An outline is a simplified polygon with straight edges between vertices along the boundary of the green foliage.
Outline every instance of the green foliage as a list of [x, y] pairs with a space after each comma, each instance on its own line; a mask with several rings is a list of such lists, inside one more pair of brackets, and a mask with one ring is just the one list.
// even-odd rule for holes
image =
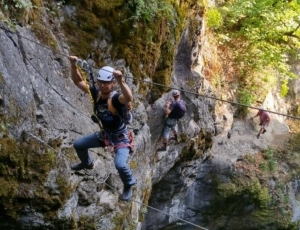
[[253, 101], [253, 94], [249, 91], [246, 90], [248, 89], [242, 89], [238, 91], [239, 93], [239, 99], [240, 103], [244, 104], [245, 105], [250, 105]]
[[222, 25], [223, 21], [222, 20], [222, 16], [220, 12], [219, 13], [218, 9], [213, 7], [214, 8], [209, 8], [206, 13], [206, 15], [207, 25], [211, 28], [218, 28]]
[[[220, 75], [218, 74], [213, 74], [212, 76], [211, 85], [216, 89], [220, 88], [222, 84], [222, 80]], [[189, 83], [187, 80], [187, 84]]]
[[128, 10], [132, 12], [134, 14], [129, 18], [137, 21], [144, 20], [149, 22], [156, 14], [156, 11], [158, 11], [158, 5], [156, 1], [150, 0], [149, 3], [149, 4], [143, 0], [130, 0], [127, 2], [127, 6]]
[[267, 162], [263, 162], [259, 164], [259, 168], [264, 172], [267, 172], [268, 170], [268, 168], [266, 167], [268, 167], [266, 163]]
[[[241, 207], [241, 202], [245, 206], [252, 204], [256, 206], [258, 210], [266, 210], [267, 206], [271, 199], [268, 188], [262, 185], [257, 178], [252, 178], [251, 181], [244, 180], [240, 180], [237, 178], [230, 183], [221, 183], [218, 187], [218, 195], [219, 199], [228, 204], [230, 204], [233, 209], [229, 212], [238, 212]], [[237, 207], [236, 204], [240, 204]], [[255, 213], [252, 214], [255, 215]]]
[[[248, 90], [248, 88], [243, 88], [238, 91], [238, 97], [239, 103], [243, 104], [244, 105], [251, 105], [251, 104], [254, 100], [254, 96], [252, 92], [253, 91]], [[248, 107], [246, 107], [242, 106], [244, 107], [240, 107], [240, 109], [239, 109], [242, 116], [246, 114], [248, 110]]]
[[[1, 185], [0, 194], [0, 206], [4, 207], [3, 215], [13, 217], [17, 215], [18, 211], [23, 204], [16, 202], [17, 199], [30, 200], [30, 204], [36, 209], [45, 209], [49, 210], [59, 203], [52, 199], [43, 186], [51, 169], [53, 168], [56, 162], [56, 156], [54, 152], [43, 147], [41, 147], [39, 142], [35, 140], [30, 140], [25, 138], [24, 132], [22, 135], [22, 140], [18, 141], [14, 139], [5, 136], [0, 139], [0, 144], [2, 147], [0, 153], [0, 181]], [[34, 200], [26, 195], [30, 191], [34, 191]]]
[[275, 69], [278, 73], [279, 79], [282, 83], [281, 92], [282, 96], [286, 95], [288, 90], [287, 83], [289, 79], [295, 76], [290, 69], [288, 59], [290, 55], [299, 55], [295, 53], [300, 47], [300, 22], [299, 18], [300, 10], [300, 5], [298, 0], [262, 0], [258, 1], [248, 0], [234, 0], [225, 2], [219, 9], [223, 19], [222, 27], [214, 27], [219, 36], [219, 43], [223, 49], [227, 49], [230, 54], [233, 58], [233, 64], [241, 80], [245, 80], [254, 72], [259, 72], [268, 69]]
[[275, 159], [271, 159], [268, 161], [268, 165], [271, 172], [274, 172], [277, 168], [277, 161]]
[[261, 164], [261, 168], [265, 171], [269, 171], [272, 172], [276, 171], [277, 167], [278, 164], [274, 154], [274, 150], [270, 148], [267, 148], [265, 151], [264, 149], [263, 156], [266, 161]]
[[63, 0], [59, 2], [58, 2], [54, 5], [49, 4], [48, 6], [45, 6], [45, 10], [50, 14], [54, 15], [55, 16], [59, 16], [60, 10], [64, 7], [65, 3], [65, 1]]
[[281, 87], [280, 96], [283, 97], [287, 95], [289, 89], [288, 84], [288, 80], [286, 79], [282, 81]]
[[269, 160], [273, 158], [273, 150], [270, 148], [266, 148], [268, 149], [264, 150], [263, 155], [264, 159]]
[[237, 192], [237, 188], [236, 184], [232, 183], [223, 183], [218, 186], [218, 191], [220, 196], [224, 198], [226, 198], [230, 196], [231, 196]]
[[97, 228], [96, 224], [95, 223], [95, 219], [90, 217], [91, 216], [81, 216], [79, 220], [78, 221], [78, 225], [79, 229], [83, 229], [96, 230]]
[[250, 154], [247, 154], [245, 157], [245, 159], [248, 161], [246, 162], [253, 163], [255, 162], [255, 158]]
[[144, 1], [146, 0], [128, 0], [126, 6], [125, 6], [131, 14], [128, 20], [139, 21], [143, 21], [150, 22], [154, 19], [158, 17], [165, 17], [169, 18], [172, 14], [172, 5], [165, 1], [150, 0]]
[[[8, 7], [14, 7], [18, 9], [22, 9], [21, 10], [23, 9], [28, 10], [32, 8], [33, 7], [31, 1], [14, 0], [13, 0], [12, 1], [13, 4], [9, 6], [6, 4], [5, 3], [5, 8], [8, 9]], [[2, 4], [3, 3], [5, 2], [2, 0]]]
[[[85, 57], [92, 53], [96, 65], [101, 66], [107, 64], [107, 57], [103, 56], [103, 53], [109, 53], [112, 59], [116, 59], [123, 58], [131, 71], [137, 79], [144, 77], [151, 77], [154, 81], [157, 75], [169, 84], [170, 74], [172, 67], [172, 62], [176, 45], [173, 41], [178, 41], [186, 22], [187, 10], [184, 11], [185, 7], [179, 7], [177, 2], [173, 1], [160, 1], [156, 0], [144, 1], [136, 1], [132, 0], [128, 1], [106, 1], [102, 0], [82, 1], [71, 0], [71, 2], [76, 8], [76, 12], [70, 17], [66, 17], [62, 25], [65, 34], [69, 44], [71, 52], [80, 57]], [[107, 47], [99, 48], [100, 41], [108, 37], [112, 37], [111, 44]], [[143, 83], [139, 89], [139, 93], [144, 94], [149, 93], [149, 84]], [[161, 95], [163, 90], [159, 90], [157, 95]], [[154, 91], [151, 90], [151, 97]]]
[[31, 1], [15, 0], [1, 0], [0, 5], [0, 9], [3, 13], [6, 18], [5, 21], [6, 21], [10, 24], [11, 23], [16, 23], [29, 11], [33, 8]]
[[[286, 189], [285, 182], [283, 182], [281, 177], [276, 178], [276, 185], [278, 182], [278, 187], [270, 187], [270, 180], [274, 180], [274, 176], [273, 173], [269, 173], [268, 163], [276, 158], [274, 150], [268, 149], [264, 152], [265, 161], [260, 165], [265, 168], [265, 173], [259, 174], [255, 173], [245, 176], [243, 172], [231, 176], [230, 182], [222, 183], [217, 182], [217, 191], [218, 193], [214, 198], [211, 206], [210, 215], [213, 216], [214, 222], [219, 227], [213, 227], [213, 229], [220, 229], [228, 227], [231, 229], [243, 229], [249, 226], [241, 226], [242, 224], [251, 222], [253, 229], [266, 229], [266, 226], [273, 226], [272, 229], [294, 229], [294, 223], [291, 224], [290, 220], [292, 215], [291, 208], [289, 204], [289, 198]], [[250, 206], [253, 206], [249, 211], [244, 208]], [[238, 219], [243, 219], [245, 222], [236, 221]], [[225, 226], [223, 220], [228, 219]], [[248, 157], [245, 158], [251, 161], [252, 159]], [[225, 208], [220, 209], [220, 205]], [[238, 223], [238, 228], [236, 225]]]

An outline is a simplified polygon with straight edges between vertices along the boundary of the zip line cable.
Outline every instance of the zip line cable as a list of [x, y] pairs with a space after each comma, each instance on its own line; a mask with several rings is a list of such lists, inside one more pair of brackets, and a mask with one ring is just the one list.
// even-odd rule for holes
[[[43, 76], [31, 62], [24, 54], [24, 57], [26, 60], [32, 67], [41, 77], [51, 88], [54, 91], [61, 97], [63, 101], [64, 101], [70, 106], [77, 111], [83, 115], [87, 117], [90, 117], [84, 113], [73, 105], [68, 101], [48, 82], [43, 77]], [[16, 35], [26, 39], [37, 44], [40, 44], [23, 36], [18, 33], [15, 33]], [[9, 36], [12, 41], [14, 44], [14, 45], [20, 49], [16, 43], [11, 36]], [[7, 32], [13, 33], [11, 31], [4, 29]], [[49, 49], [48, 47], [41, 45], [42, 46], [47, 49]], [[61, 55], [63, 55], [64, 54], [58, 53]], [[3, 29], [1, 26], [0, 28]], [[64, 56], [68, 57], [67, 55]], [[56, 51], [52, 50], [53, 51], [55, 52]]]
[[148, 205], [146, 205], [138, 201], [134, 200], [132, 200], [132, 201], [144, 206], [153, 210], [169, 216], [177, 219], [188, 224], [196, 227], [203, 230], [208, 230], [208, 229], [195, 224], [191, 222], [185, 220], [181, 218], [165, 212], [155, 208]]
[[[259, 109], [259, 108], [252, 106], [226, 100], [211, 96], [203, 95], [199, 94], [198, 92], [194, 92], [190, 91], [167, 86], [163, 84], [152, 82], [148, 80], [138, 79], [131, 77], [126, 76], [126, 78], [130, 78], [136, 80], [137, 80], [154, 85], [164, 87], [170, 89], [174, 89], [178, 90], [182, 92], [193, 94], [197, 96], [198, 96], [219, 101], [227, 103], [234, 105], [239, 106], [255, 109]], [[186, 223], [194, 226], [204, 230], [209, 230], [207, 229], [190, 222], [160, 210], [135, 200], [131, 200], [137, 203], [146, 207], [162, 213], [169, 216], [177, 219]], [[62, 56], [69, 58], [69, 55], [62, 54], [62, 53], [50, 48], [24, 36], [23, 36], [18, 33], [17, 36], [19, 36], [33, 43], [34, 43]], [[290, 118], [300, 120], [300, 117], [290, 115], [276, 112], [268, 110], [263, 110], [277, 115], [279, 115], [284, 116]], [[59, 95], [72, 107], [79, 111], [79, 110], [67, 101], [52, 87], [58, 94]], [[8, 33], [17, 34], [5, 28], [1, 27], [0, 28], [3, 30]], [[36, 136], [30, 135], [34, 138], [35, 138], [42, 143], [46, 144], [45, 143], [35, 137]], [[30, 61], [29, 62], [38, 73], [40, 74]], [[108, 72], [113, 72], [103, 69]], [[105, 183], [108, 186], [113, 188], [106, 183]], [[27, 61], [29, 60], [25, 57]], [[93, 66], [93, 68], [98, 68]], [[86, 114], [83, 115], [87, 116]]]
[[[130, 201], [135, 202], [148, 208], [152, 209], [156, 211], [164, 214], [177, 219], [190, 225], [192, 225], [200, 229], [204, 230], [208, 230], [208, 229], [195, 224], [191, 222], [185, 220], [181, 218], [176, 216], [160, 210], [153, 207], [145, 204], [136, 200], [131, 199], [133, 200]], [[118, 191], [116, 189], [105, 182], [104, 183], [113, 190], [117, 192], [118, 194]]]
[[77, 108], [72, 104], [65, 99], [56, 89], [43, 78], [41, 74], [37, 69], [30, 61], [26, 56], [25, 58], [31, 65], [36, 72], [41, 76], [44, 81], [50, 85], [51, 89], [53, 89], [62, 99], [64, 101], [70, 106], [81, 114], [89, 118], [90, 117]]
[[[182, 92], [193, 94], [197, 96], [198, 96], [219, 101], [227, 103], [234, 105], [239, 106], [255, 109], [259, 109], [259, 108], [252, 106], [226, 100], [211, 96], [203, 95], [199, 94], [198, 92], [194, 92], [190, 91], [167, 86], [163, 84], [152, 82], [148, 80], [138, 79], [131, 77], [126, 76], [126, 78], [130, 78], [136, 80], [137, 80], [154, 85], [164, 87], [170, 89], [176, 89]], [[24, 36], [23, 36], [5, 28], [1, 27], [0, 28], [3, 30], [8, 33], [17, 34], [17, 36], [21, 37], [33, 43], [34, 43], [62, 56], [69, 58], [69, 55], [62, 54], [62, 53], [50, 48]], [[194, 224], [190, 222], [175, 216], [162, 211], [153, 207], [147, 205], [135, 200], [132, 200], [132, 201], [140, 204], [146, 206], [146, 207], [162, 213], [182, 221], [186, 223], [194, 226], [204, 230], [209, 230], [207, 229], [202, 227]], [[298, 120], [300, 120], [300, 117], [290, 115], [276, 112], [268, 110], [263, 110], [277, 115], [279, 115]], [[67, 103], [73, 108], [75, 109], [85, 116], [88, 117], [87, 115], [83, 113], [74, 106], [64, 99], [62, 95], [61, 95], [51, 86], [54, 91]], [[42, 76], [28, 59], [25, 57], [27, 61], [31, 64], [36, 71], [36, 72]], [[31, 137], [35, 138], [42, 143], [46, 144], [41, 140], [34, 136], [30, 134]], [[111, 187], [107, 183], [103, 182], [108, 186]], [[112, 71], [109, 71], [104, 69], [105, 71], [110, 72]], [[12, 42], [16, 45], [14, 41]], [[93, 66], [93, 68], [98, 68]]]
[[[153, 207], [145, 204], [141, 202], [134, 200], [130, 200], [144, 206], [151, 209], [177, 219], [190, 225], [192, 225], [200, 229], [207, 230], [209, 230], [191, 222], [185, 220], [181, 218], [176, 216], [160, 210]], [[58, 153], [55, 149], [39, 138], [34, 135], [30, 133], [26, 132], [27, 134], [41, 143], [42, 143], [56, 151]], [[25, 55], [25, 58], [31, 65], [38, 74], [42, 76], [40, 73]], [[19, 36], [33, 42], [46, 48], [49, 49], [49, 48], [36, 42], [26, 38], [23, 36], [19, 34], [16, 35]], [[111, 186], [105, 182], [104, 182], [107, 186], [118, 192], [118, 191]], [[52, 87], [53, 90], [59, 95], [63, 98], [62, 95], [58, 94], [60, 93]], [[74, 106], [67, 101], [66, 102], [74, 108], [75, 108]], [[69, 56], [61, 54], [62, 56], [64, 56], [69, 57]], [[109, 71], [107, 72], [111, 72], [111, 73], [113, 72]], [[86, 116], [88, 115], [82, 114]], [[3, 28], [0, 27], [2, 30]], [[60, 54], [61, 53], [57, 52], [58, 53]]]
[[[165, 87], [166, 88], [179, 90], [179, 91], [196, 95], [197, 96], [198, 96], [211, 99], [228, 103], [234, 105], [251, 108], [253, 109], [257, 109], [258, 110], [259, 108], [252, 106], [239, 103], [230, 101], [229, 100], [221, 99], [216, 97], [204, 95], [198, 94], [200, 93], [190, 91], [167, 86], [159, 83], [151, 82], [143, 80], [139, 80], [144, 82], [159, 86]], [[264, 109], [264, 111], [268, 111], [267, 112], [279, 115], [284, 116], [291, 118], [300, 120], [300, 117], [290, 115], [286, 114], [279, 113], [277, 112], [271, 111]], [[129, 78], [135, 79], [136, 78], [130, 77], [126, 77]]]
[[[252, 106], [239, 103], [211, 96], [203, 95], [199, 94], [198, 92], [194, 92], [186, 90], [176, 88], [167, 86], [163, 84], [152, 82], [148, 80], [138, 79], [137, 79], [133, 77], [126, 76], [126, 78], [131, 78], [131, 79], [140, 81], [158, 86], [159, 86], [170, 89], [176, 89], [182, 92], [193, 94], [197, 96], [224, 102], [227, 103], [238, 106], [246, 107], [259, 110], [259, 108]], [[38, 45], [43, 47], [56, 53], [62, 56], [70, 58], [69, 57], [69, 55], [66, 55], [52, 49], [33, 40], [19, 34], [17, 35]], [[294, 119], [299, 120], [300, 120], [300, 117], [295, 116], [281, 113], [264, 109], [264, 111], [278, 115], [283, 116]], [[0, 28], [3, 30], [9, 33], [10, 33], [17, 34], [5, 28], [1, 27]], [[111, 71], [107, 70], [104, 69], [104, 71], [110, 72], [113, 73]], [[92, 66], [93, 68], [98, 69], [100, 69], [94, 66]]]
[[0, 30], [1, 29], [8, 33], [15, 34], [18, 36], [19, 36], [31, 42], [43, 47], [56, 53], [60, 55], [65, 57], [69, 57], [69, 55], [63, 54], [59, 52], [44, 45], [29, 38], [24, 36], [19, 33], [14, 32], [8, 29], [4, 28], [0, 26]]
[[[131, 199], [133, 200], [130, 201], [137, 203], [153, 210], [161, 213], [166, 215], [177, 219], [188, 224], [196, 227], [203, 230], [207, 230], [209, 229], [200, 226], [176, 216], [163, 211], [155, 208], [151, 206], [145, 204], [139, 201]], [[24, 131], [27, 133], [27, 134], [41, 143], [45, 145], [53, 150], [57, 153], [59, 153], [58, 150], [54, 149], [53, 147], [49, 145], [44, 141], [38, 137], [29, 132]], [[113, 187], [107, 183], [105, 182], [107, 178], [101, 182], [99, 183], [103, 183], [110, 188], [116, 192], [120, 195], [118, 191]]]

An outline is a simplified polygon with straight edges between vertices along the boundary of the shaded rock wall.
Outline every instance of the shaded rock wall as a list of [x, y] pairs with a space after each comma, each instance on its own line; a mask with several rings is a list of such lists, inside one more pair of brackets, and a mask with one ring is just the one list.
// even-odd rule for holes
[[[99, 226], [103, 222], [107, 222], [105, 226], [115, 226], [122, 224], [117, 221], [119, 213], [111, 211], [118, 210], [120, 205], [126, 214], [123, 218], [138, 220], [138, 205], [135, 215], [131, 218], [131, 204], [120, 204], [118, 200], [118, 195], [122, 190], [121, 182], [114, 167], [114, 161], [112, 153], [97, 149], [90, 151], [96, 166], [94, 171], [75, 174], [70, 169], [69, 165], [78, 161], [77, 157], [72, 146], [74, 140], [86, 133], [97, 131], [97, 127], [90, 119], [92, 107], [88, 97], [80, 93], [70, 80], [68, 70], [69, 62], [66, 57], [58, 54], [53, 54], [51, 50], [35, 44], [39, 42], [32, 35], [29, 29], [18, 27], [17, 30], [20, 35], [13, 33], [5, 33], [5, 30], [1, 30], [0, 60], [1, 72], [1, 153], [2, 161], [1, 179], [11, 184], [14, 180], [15, 188], [10, 194], [9, 189], [5, 187], [0, 195], [2, 211], [1, 218], [16, 220], [22, 222], [25, 229], [35, 227], [49, 229], [56, 229], [60, 226], [79, 226], [88, 214], [87, 221]], [[146, 141], [150, 135], [144, 117], [137, 118], [134, 124], [136, 128], [135, 135], [136, 143], [135, 152], [130, 163], [136, 177], [141, 184], [136, 195], [139, 200], [147, 199], [151, 185], [150, 154], [149, 149], [150, 141]], [[33, 145], [31, 149], [24, 149], [25, 159], [20, 162], [11, 160], [14, 148], [17, 155], [24, 144]], [[143, 111], [142, 104], [137, 101], [135, 115]], [[43, 156], [46, 162], [36, 161], [32, 159], [34, 155]], [[44, 167], [33, 176], [29, 176], [35, 169]], [[106, 187], [104, 181], [113, 186], [112, 188]], [[25, 170], [24, 176], [18, 176], [21, 171]], [[51, 159], [45, 158], [51, 153]], [[103, 216], [96, 221], [98, 215]], [[37, 174], [43, 172], [43, 177]], [[18, 203], [17, 198], [23, 201]], [[138, 122], [144, 119], [144, 123]], [[32, 39], [29, 41], [23, 38]]]
[[[148, 203], [153, 183], [157, 183], [180, 159], [190, 160], [201, 157], [205, 150], [211, 146], [212, 124], [203, 121], [210, 120], [212, 105], [207, 109], [210, 102], [187, 94], [182, 96], [190, 105], [186, 120], [181, 123], [181, 143], [175, 147], [171, 142], [170, 153], [161, 155], [155, 151], [160, 142], [163, 125], [162, 107], [169, 95], [165, 94], [153, 104], [149, 104], [148, 98], [138, 93], [143, 86], [140, 81], [134, 82], [134, 77], [124, 59], [112, 59], [109, 48], [104, 55], [109, 62], [118, 69], [122, 69], [127, 77], [126, 81], [132, 89], [135, 95], [134, 108], [134, 123], [129, 127], [135, 132], [135, 151], [129, 163], [138, 182], [133, 203], [120, 202], [118, 198], [122, 190], [122, 185], [115, 168], [113, 155], [102, 149], [94, 149], [89, 152], [95, 161], [95, 170], [75, 173], [70, 170], [70, 164], [75, 163], [78, 159], [72, 145], [75, 139], [87, 133], [95, 132], [99, 129], [90, 119], [92, 107], [88, 97], [82, 94], [73, 84], [69, 77], [69, 63], [68, 59], [69, 47], [61, 35], [57, 37], [57, 46], [54, 51], [40, 42], [32, 33], [30, 27], [16, 27], [16, 32], [10, 32], [5, 24], [1, 24], [0, 64], [1, 126], [1, 166], [0, 175], [4, 185], [14, 184], [13, 188], [4, 186], [0, 194], [1, 222], [21, 223], [24, 229], [33, 229], [82, 228], [110, 229], [127, 228], [140, 228], [145, 208], [139, 203]], [[191, 86], [199, 80], [199, 75], [188, 70], [187, 75], [174, 71], [173, 81], [182, 84], [189, 78]], [[102, 41], [108, 44], [110, 35], [108, 31]], [[24, 157], [19, 161], [11, 159], [21, 156], [22, 152]], [[183, 39], [187, 42], [189, 38], [184, 35]], [[208, 118], [198, 119], [205, 114]], [[157, 111], [158, 116], [150, 116]], [[184, 90], [192, 90], [189, 86]]]

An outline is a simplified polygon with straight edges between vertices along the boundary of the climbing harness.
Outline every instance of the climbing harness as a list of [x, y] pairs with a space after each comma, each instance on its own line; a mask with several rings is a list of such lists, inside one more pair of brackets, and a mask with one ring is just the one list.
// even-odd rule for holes
[[[91, 117], [94, 122], [98, 124], [103, 137], [104, 137], [104, 142], [106, 146], [106, 148], [109, 152], [113, 152], [118, 149], [122, 147], [129, 147], [130, 151], [130, 153], [132, 153], [134, 148], [134, 140], [132, 132], [128, 129], [128, 136], [127, 136], [130, 142], [129, 144], [125, 143], [121, 143], [117, 145], [114, 146], [109, 140], [108, 136], [106, 135], [101, 122], [98, 118], [96, 114], [97, 110], [96, 101], [97, 99], [93, 97], [89, 85], [87, 78], [87, 75], [89, 75], [91, 81], [94, 88], [95, 88], [95, 83], [93, 75], [92, 69], [86, 60], [78, 59], [76, 61], [76, 65], [82, 77], [85, 82], [91, 103], [94, 109], [93, 111], [94, 113]], [[124, 122], [126, 124], [130, 123], [132, 119], [132, 115], [130, 111], [128, 111], [129, 115], [127, 116], [129, 116], [128, 120], [123, 117], [126, 115], [120, 115], [117, 109], [113, 106], [112, 99], [113, 95], [117, 92], [116, 91], [112, 91], [114, 92], [111, 92], [107, 102], [108, 106], [108, 109], [112, 114], [120, 116]], [[110, 73], [112, 72], [103, 68], [100, 70], [105, 71]], [[130, 106], [126, 105], [128, 110], [130, 109], [131, 103]], [[101, 97], [101, 93], [100, 92], [97, 98]]]
[[[181, 218], [172, 214], [166, 212], [155, 208], [139, 201], [137, 200], [132, 199], [131, 201], [136, 203], [140, 205], [153, 210], [159, 212], [163, 214], [179, 220], [185, 223], [193, 226], [199, 229], [205, 230], [209, 230], [208, 229], [200, 226], [188, 221]], [[51, 148], [55, 152], [58, 154], [60, 153], [59, 151], [55, 149], [51, 146], [46, 143], [46, 142], [29, 132], [23, 131], [27, 134], [34, 139], [35, 139], [46, 146]], [[105, 175], [104, 179], [102, 181], [98, 181], [98, 184], [104, 184], [114, 191], [115, 192], [120, 195], [117, 189], [109, 184], [107, 181], [109, 177], [109, 175]]]
[[[254, 109], [258, 109], [258, 108], [226, 100], [214, 97], [203, 95], [190, 91], [183, 90], [181, 89], [177, 89], [178, 90], [182, 92], [185, 92], [193, 94], [206, 98], [217, 100], [228, 103], [234, 105], [246, 107]], [[186, 223], [194, 226], [201, 229], [207, 229], [197, 225], [185, 220], [178, 217], [165, 212], [147, 205], [135, 200], [132, 200], [132, 201], [145, 206], [154, 210], [162, 213], [169, 216], [177, 219]], [[90, 67], [87, 62], [79, 59], [77, 64], [76, 62], [76, 64], [82, 71], [86, 71], [90, 76], [91, 77], [92, 76], [92, 72]], [[29, 39], [21, 35], [18, 35], [36, 44], [44, 47], [50, 50], [63, 56], [68, 57], [67, 55], [62, 54], [39, 43]], [[141, 81], [155, 85], [164, 87], [172, 89], [175, 89], [175, 88], [168, 87], [162, 84], [157, 83], [149, 81], [150, 80], [144, 80], [138, 79]], [[284, 116], [291, 118], [300, 120], [300, 117], [293, 116], [285, 114], [283, 114], [271, 111], [268, 111], [268, 112]], [[30, 134], [31, 137], [35, 138], [39, 141], [44, 144], [46, 144], [45, 142]], [[91, 93], [89, 89], [88, 88], [89, 94], [89, 95], [94, 106], [94, 101], [92, 97], [91, 98]], [[85, 74], [81, 74], [84, 78], [85, 82], [87, 82], [87, 79]], [[5, 31], [12, 33], [12, 32], [4, 28], [0, 28]], [[104, 183], [108, 186], [112, 188], [110, 185], [105, 182], [106, 180], [100, 183]], [[98, 122], [100, 129], [102, 129], [102, 124]], [[93, 77], [91, 80], [92, 80], [94, 84], [94, 80]], [[97, 120], [97, 115], [96, 118]], [[253, 120], [252, 121], [254, 124]]]

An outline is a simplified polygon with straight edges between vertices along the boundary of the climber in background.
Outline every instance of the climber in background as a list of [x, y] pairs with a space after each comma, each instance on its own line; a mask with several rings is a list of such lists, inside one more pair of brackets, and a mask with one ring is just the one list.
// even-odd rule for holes
[[165, 106], [165, 114], [167, 115], [167, 119], [163, 130], [163, 146], [156, 150], [159, 151], [166, 151], [171, 130], [173, 131], [175, 141], [178, 142], [177, 124], [179, 119], [180, 119], [185, 116], [186, 110], [186, 106], [185, 102], [181, 99], [179, 90], [174, 89], [173, 91], [172, 89], [172, 95], [174, 99], [172, 102], [168, 101]]
[[270, 120], [270, 116], [268, 112], [266, 111], [265, 111], [264, 107], [260, 106], [262, 107], [259, 107], [259, 110], [255, 116], [251, 117], [252, 121], [255, 117], [259, 116], [260, 120], [260, 123], [259, 124], [261, 127], [258, 134], [257, 135], [257, 139], [259, 139], [260, 135], [260, 134], [264, 134], [267, 131], [266, 128], [269, 124]]

